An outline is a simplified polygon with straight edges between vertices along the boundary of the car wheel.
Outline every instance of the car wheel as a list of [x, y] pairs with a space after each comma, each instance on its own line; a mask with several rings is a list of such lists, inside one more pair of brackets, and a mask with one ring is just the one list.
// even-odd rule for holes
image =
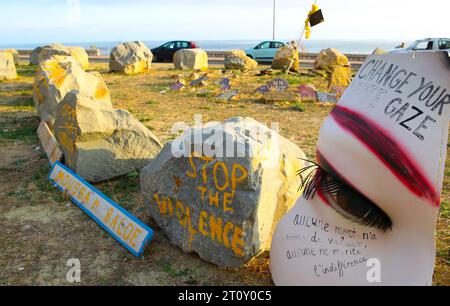
[[252, 57], [254, 56], [250, 55], [247, 54], [246, 56], [252, 59], [254, 58]]

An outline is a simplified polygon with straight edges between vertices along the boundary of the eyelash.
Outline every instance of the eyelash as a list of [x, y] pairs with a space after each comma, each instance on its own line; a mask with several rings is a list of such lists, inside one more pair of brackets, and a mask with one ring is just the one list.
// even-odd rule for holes
[[298, 173], [301, 179], [301, 184], [300, 189], [303, 189], [303, 197], [308, 200], [313, 199], [318, 192], [325, 196], [330, 198], [330, 206], [346, 218], [363, 225], [376, 228], [385, 232], [392, 229], [392, 222], [388, 215], [375, 204], [342, 180], [337, 178], [316, 163], [307, 160], [303, 160], [311, 164], [303, 168]]

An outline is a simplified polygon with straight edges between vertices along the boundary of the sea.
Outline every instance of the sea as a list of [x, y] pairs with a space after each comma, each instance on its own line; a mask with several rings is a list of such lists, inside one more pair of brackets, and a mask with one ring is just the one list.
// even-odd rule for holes
[[[301, 49], [305, 52], [316, 53], [325, 48], [335, 48], [344, 53], [351, 54], [368, 54], [372, 53], [374, 49], [379, 48], [388, 51], [393, 49], [403, 42], [407, 44], [412, 42], [399, 40], [395, 41], [355, 40], [306, 40], [301, 43]], [[237, 49], [246, 49], [254, 47], [264, 40], [197, 40], [196, 42], [199, 47], [207, 51], [225, 51]], [[96, 48], [101, 50], [102, 55], [109, 55], [110, 51], [122, 41], [107, 41], [103, 42], [60, 42], [68, 46], [80, 46], [87, 49]], [[20, 43], [4, 44], [0, 43], [0, 49], [13, 48], [21, 50], [31, 50], [37, 47], [51, 44], [48, 42], [40, 43]], [[155, 48], [169, 41], [144, 41], [149, 48]], [[287, 42], [291, 40], [285, 39], [277, 39], [278, 41]]]

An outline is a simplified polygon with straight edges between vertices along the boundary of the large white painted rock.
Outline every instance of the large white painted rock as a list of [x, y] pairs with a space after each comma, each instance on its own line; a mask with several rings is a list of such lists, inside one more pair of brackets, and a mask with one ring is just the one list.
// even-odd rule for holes
[[89, 58], [84, 48], [80, 47], [71, 47], [65, 46], [61, 44], [55, 43], [57, 44], [52, 44], [41, 48], [38, 55], [38, 64], [43, 61], [48, 59], [56, 55], [67, 56], [72, 56], [75, 60], [79, 62], [83, 69], [86, 70], [89, 68]]
[[13, 80], [17, 78], [17, 74], [16, 67], [15, 67], [13, 55], [9, 52], [0, 52], [0, 80]]
[[176, 52], [174, 56], [173, 62], [176, 69], [183, 70], [206, 70], [208, 67], [208, 55], [204, 50], [200, 49], [183, 49]]
[[63, 149], [66, 165], [87, 181], [95, 183], [114, 178], [142, 168], [148, 165], [156, 155], [161, 151], [162, 145], [156, 136], [128, 112], [124, 110], [114, 110], [109, 103], [76, 91], [69, 92], [58, 106], [56, 120], [54, 126], [55, 136]]
[[56, 110], [57, 106], [64, 98], [67, 93], [73, 90], [78, 90], [86, 95], [94, 97], [98, 101], [102, 101], [107, 104], [112, 108], [110, 93], [99, 73], [89, 73], [84, 71], [78, 61], [70, 56], [54, 56], [40, 63], [36, 72], [33, 97], [38, 115], [51, 126], [52, 126], [56, 116]]
[[[204, 128], [194, 128], [186, 131], [182, 136], [167, 144], [151, 164], [141, 171], [141, 190], [153, 218], [165, 232], [173, 244], [181, 247], [184, 252], [195, 252], [202, 258], [217, 265], [225, 267], [238, 267], [246, 263], [259, 253], [269, 249], [273, 230], [282, 216], [290, 209], [299, 196], [300, 180], [296, 172], [305, 166], [301, 158], [306, 158], [301, 149], [266, 126], [250, 118], [234, 118], [222, 123], [213, 123]], [[210, 136], [221, 135], [214, 141]]]
[[18, 51], [15, 49], [7, 49], [3, 50], [0, 50], [0, 53], [6, 53], [4, 52], [12, 54], [14, 61], [15, 65], [19, 65], [20, 63], [20, 57]]
[[113, 49], [110, 54], [110, 61], [109, 63], [110, 71], [117, 72], [121, 72], [127, 74], [132, 74], [144, 72], [150, 70], [153, 58], [153, 55], [151, 51], [144, 43], [139, 41], [133, 42], [128, 42], [120, 44]]

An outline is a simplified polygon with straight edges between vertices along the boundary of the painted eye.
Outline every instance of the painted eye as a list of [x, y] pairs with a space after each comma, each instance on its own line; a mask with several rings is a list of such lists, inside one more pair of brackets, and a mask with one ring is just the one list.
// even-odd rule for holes
[[334, 209], [340, 214], [346, 218], [365, 226], [372, 227], [385, 231], [392, 228], [392, 222], [388, 215], [374, 203], [346, 182], [336, 174], [322, 156], [319, 156], [320, 164], [309, 161], [310, 165], [298, 171], [302, 181], [300, 188], [304, 189], [303, 196], [306, 200], [314, 198], [318, 193]]

